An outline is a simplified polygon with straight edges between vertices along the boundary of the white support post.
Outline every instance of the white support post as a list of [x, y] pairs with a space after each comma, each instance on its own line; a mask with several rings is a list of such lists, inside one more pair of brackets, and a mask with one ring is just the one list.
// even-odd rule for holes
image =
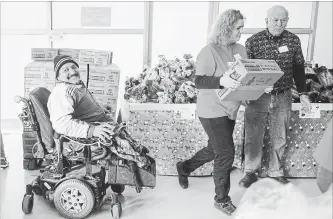
[[[52, 1], [48, 1], [50, 2], [46, 2], [47, 19], [46, 22], [47, 20], [47, 27], [48, 31], [50, 31], [51, 33], [52, 29], [52, 24], [53, 20], [52, 15]], [[50, 48], [53, 48], [53, 41], [51, 40], [49, 40], [50, 44]]]
[[208, 23], [207, 35], [207, 39], [208, 39], [212, 26], [214, 22], [218, 16], [219, 14], [219, 2], [209, 2]]
[[152, 39], [153, 19], [153, 2], [149, 2], [149, 1], [144, 3], [144, 21], [143, 40], [143, 65], [148, 65], [149, 67], [151, 66], [152, 46]]
[[312, 3], [312, 7], [311, 22], [310, 27], [312, 31], [312, 32], [309, 37], [308, 43], [307, 54], [307, 58], [306, 56], [307, 61], [311, 61], [313, 60], [315, 43], [316, 34], [317, 24], [318, 14], [319, 2], [317, 1]]

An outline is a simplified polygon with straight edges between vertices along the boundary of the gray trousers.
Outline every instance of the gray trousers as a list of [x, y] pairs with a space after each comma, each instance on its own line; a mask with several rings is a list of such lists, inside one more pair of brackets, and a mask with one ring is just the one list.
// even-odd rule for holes
[[289, 126], [289, 122], [291, 114], [291, 109], [292, 99], [290, 90], [284, 93], [278, 94], [263, 94], [257, 101], [250, 101], [245, 111], [245, 126], [244, 165], [245, 173], [249, 172], [258, 171], [261, 176], [265, 176], [276, 177], [283, 176], [283, 164], [284, 162], [283, 157], [287, 140], [287, 131]]

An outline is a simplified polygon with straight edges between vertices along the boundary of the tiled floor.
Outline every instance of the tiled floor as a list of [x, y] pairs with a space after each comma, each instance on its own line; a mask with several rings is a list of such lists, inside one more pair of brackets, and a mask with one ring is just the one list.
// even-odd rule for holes
[[[182, 189], [178, 184], [177, 177], [167, 176], [157, 176], [157, 186], [153, 189], [144, 190], [138, 195], [133, 188], [127, 188], [120, 198], [123, 208], [123, 219], [147, 219], [151, 218], [170, 219], [181, 219], [185, 218], [198, 219], [212, 219], [235, 218], [224, 215], [213, 207], [213, 201], [214, 191], [212, 177], [190, 177], [190, 187], [186, 190]], [[24, 215], [21, 209], [21, 204], [23, 196], [25, 192], [25, 184], [30, 183], [37, 175], [38, 171], [25, 171], [22, 167], [22, 150], [21, 135], [17, 133], [13, 134], [4, 134], [4, 140], [5, 148], [10, 164], [9, 168], [0, 171], [1, 186], [0, 195], [0, 219], [21, 218], [48, 219], [61, 218], [51, 202], [40, 197], [36, 196], [33, 211], [30, 215]], [[315, 179], [293, 179], [292, 183], [302, 190], [307, 196], [316, 196], [320, 194]], [[232, 186], [230, 194], [236, 207], [246, 190], [239, 187], [237, 183], [241, 179], [242, 173], [238, 170], [234, 170], [231, 179]], [[100, 209], [92, 213], [88, 218], [95, 219], [99, 219], [112, 218], [110, 212], [110, 205], [105, 205]]]

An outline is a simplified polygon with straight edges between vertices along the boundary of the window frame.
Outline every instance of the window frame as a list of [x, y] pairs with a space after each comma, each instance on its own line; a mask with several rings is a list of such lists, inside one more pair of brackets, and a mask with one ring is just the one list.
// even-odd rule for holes
[[[153, 13], [153, 8], [154, 2], [144, 2], [144, 29], [96, 29], [78, 28], [74, 28], [54, 29], [52, 26], [52, 6], [53, 2], [46, 2], [47, 18], [47, 22], [48, 26], [45, 30], [29, 29], [31, 30], [7, 29], [1, 29], [1, 35], [48, 35], [50, 42], [50, 48], [53, 48], [53, 44], [52, 37], [59, 36], [66, 34], [143, 34], [143, 55], [142, 59], [143, 65], [151, 66], [152, 54]], [[296, 34], [309, 34], [309, 38], [307, 48], [307, 60], [312, 60], [314, 55], [314, 49], [315, 43], [318, 14], [319, 2], [312, 2], [312, 7], [310, 28], [288, 28], [286, 29]], [[209, 2], [209, 9], [207, 37], [210, 31], [210, 29], [214, 21], [219, 15], [219, 6], [220, 2], [213, 1], [215, 2]], [[244, 34], [253, 34], [258, 32], [262, 30], [261, 28], [244, 28]]]
[[[295, 34], [308, 34], [309, 36], [307, 47], [307, 55], [306, 60], [312, 61], [314, 54], [314, 48], [315, 44], [316, 32], [318, 15], [319, 1], [314, 1], [316, 2], [312, 2], [312, 6], [310, 24], [310, 28], [285, 28], [289, 31]], [[211, 8], [210, 15], [211, 17], [209, 21], [209, 26], [211, 26], [214, 20], [218, 18], [219, 12], [219, 5], [224, 2], [210, 2], [210, 10]], [[252, 34], [259, 33], [257, 32], [264, 30], [261, 28], [244, 28], [243, 34]]]

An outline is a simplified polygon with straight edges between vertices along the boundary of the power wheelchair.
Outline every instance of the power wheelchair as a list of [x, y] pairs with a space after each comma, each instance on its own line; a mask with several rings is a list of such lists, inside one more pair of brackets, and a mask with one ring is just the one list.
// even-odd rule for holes
[[[120, 218], [122, 213], [122, 208], [116, 193], [120, 194], [125, 190], [125, 185], [134, 187], [138, 193], [144, 188], [154, 188], [156, 184], [156, 164], [154, 159], [147, 155], [148, 149], [138, 144], [127, 132], [125, 128], [125, 124], [117, 124], [114, 130], [114, 137], [126, 140], [130, 145], [136, 151], [147, 160], [147, 165], [139, 167], [134, 161], [122, 158], [115, 153], [113, 149], [119, 142], [112, 138], [110, 142], [103, 142], [98, 139], [77, 139], [56, 133], [52, 128], [47, 107], [47, 102], [50, 92], [45, 88], [40, 87], [32, 90], [26, 98], [15, 96], [15, 102], [24, 102], [23, 112], [19, 116], [24, 126], [24, 130], [29, 129], [33, 132], [37, 139], [36, 143], [32, 149], [32, 153], [35, 159], [41, 160], [45, 159], [52, 160], [51, 164], [40, 170], [39, 176], [31, 183], [26, 186], [26, 193], [23, 198], [22, 205], [22, 209], [24, 213], [28, 214], [32, 212], [34, 201], [34, 195], [42, 196], [46, 199], [53, 200], [56, 208], [61, 215], [65, 217], [74, 219], [83, 218], [89, 215], [94, 208], [99, 208], [108, 201], [111, 201], [111, 213], [114, 218]], [[107, 195], [106, 190], [111, 187], [111, 195]]]

